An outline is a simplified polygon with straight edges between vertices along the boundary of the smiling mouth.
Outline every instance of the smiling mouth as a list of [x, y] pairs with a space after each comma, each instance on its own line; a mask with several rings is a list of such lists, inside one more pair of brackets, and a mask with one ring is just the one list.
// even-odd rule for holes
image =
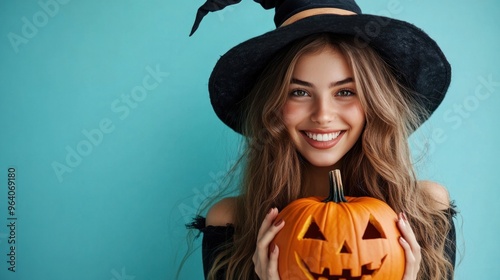
[[330, 133], [325, 133], [323, 134], [319, 133], [315, 133], [304, 131], [304, 134], [311, 139], [312, 139], [319, 142], [324, 142], [331, 141], [337, 138], [343, 131], [339, 131]]
[[[341, 275], [330, 275], [330, 268], [324, 268], [321, 274], [312, 272], [305, 262], [301, 258], [300, 260], [302, 265], [300, 266], [305, 273], [312, 277], [316, 280], [322, 279], [321, 280], [325, 279], [330, 280], [361, 280], [365, 276], [369, 276], [374, 277], [377, 272], [380, 268], [384, 262], [386, 256], [384, 256], [381, 261], [381, 263], [379, 267], [375, 269], [368, 269], [369, 264], [366, 264], [361, 267], [361, 276], [351, 276], [351, 269], [343, 269]], [[299, 258], [297, 254], [298, 259]]]

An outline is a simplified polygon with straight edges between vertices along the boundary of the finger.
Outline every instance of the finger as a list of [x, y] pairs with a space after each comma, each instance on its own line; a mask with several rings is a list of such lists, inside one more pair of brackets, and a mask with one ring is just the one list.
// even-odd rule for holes
[[272, 224], [278, 213], [277, 208], [271, 208], [265, 217], [263, 222], [262, 223], [258, 233], [257, 240], [261, 239], [262, 235], [267, 231]]
[[276, 221], [270, 225], [268, 230], [262, 234], [261, 238], [257, 242], [257, 247], [253, 257], [252, 257], [257, 275], [273, 275], [266, 278], [271, 279], [280, 279], [277, 270], [277, 260], [275, 260], [276, 264], [274, 269], [271, 269], [269, 263], [273, 256], [273, 252], [275, 253], [278, 251], [275, 251], [277, 246], [274, 244], [270, 246], [271, 243], [277, 233], [282, 229], [284, 225], [284, 221], [280, 219], [279, 221]]
[[404, 213], [400, 213], [398, 223], [398, 227], [402, 235], [406, 242], [410, 245], [411, 249], [415, 252], [420, 250], [420, 248], [415, 235]]
[[278, 219], [280, 220], [274, 221], [274, 222], [269, 228], [262, 236], [260, 240], [258, 242], [265, 246], [267, 248], [274, 238], [279, 231], [284, 227], [285, 223], [286, 222], [282, 219]]
[[406, 258], [405, 265], [405, 272], [402, 280], [411, 279], [414, 273], [415, 265], [415, 259], [411, 248], [409, 243], [402, 237], [399, 237], [399, 242], [403, 248], [405, 253], [405, 260]]
[[402, 212], [399, 216], [398, 224], [397, 223], [402, 235], [399, 239], [399, 242], [403, 248], [405, 253], [406, 262], [405, 267], [405, 276], [402, 280], [411, 279], [415, 279], [417, 272], [418, 274], [421, 258], [420, 246], [417, 241], [414, 233], [405, 215]]
[[280, 220], [274, 222], [270, 227], [263, 235], [258, 241], [257, 244], [258, 259], [261, 260], [267, 259], [269, 251], [269, 247], [272, 241], [278, 232], [283, 228], [285, 224], [284, 220], [280, 219]]
[[279, 280], [278, 264], [279, 248], [277, 245], [273, 244], [271, 247], [269, 259], [268, 268], [268, 279], [273, 280]]
[[408, 265], [409, 264], [414, 263], [415, 260], [413, 252], [411, 247], [409, 243], [402, 237], [400, 237], [399, 240], [400, 245], [403, 247], [405, 254], [406, 262], [407, 267]]

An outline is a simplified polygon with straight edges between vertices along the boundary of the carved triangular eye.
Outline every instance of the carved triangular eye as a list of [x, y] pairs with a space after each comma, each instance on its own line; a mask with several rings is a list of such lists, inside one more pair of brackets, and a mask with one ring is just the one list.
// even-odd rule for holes
[[372, 239], [385, 238], [385, 235], [381, 228], [380, 224], [378, 223], [374, 217], [370, 215], [370, 218], [362, 238], [363, 240]]
[[305, 239], [313, 239], [322, 240], [326, 241], [326, 239], [322, 233], [320, 229], [314, 220], [312, 220], [306, 232], [303, 237]]

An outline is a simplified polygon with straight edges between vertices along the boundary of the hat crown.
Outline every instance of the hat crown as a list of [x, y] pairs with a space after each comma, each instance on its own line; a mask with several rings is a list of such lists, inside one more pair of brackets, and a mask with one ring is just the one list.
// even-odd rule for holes
[[273, 0], [254, 0], [259, 3], [266, 9], [275, 8], [275, 15], [274, 20], [276, 27], [280, 26], [288, 19], [294, 15], [300, 12], [307, 10], [318, 8], [333, 8], [345, 10], [358, 14], [362, 14], [360, 7], [356, 4], [354, 0]]
[[[356, 14], [361, 14], [361, 10], [354, 0], [253, 0], [266, 9], [270, 9], [275, 8], [275, 13], [274, 20], [276, 27], [279, 27], [291, 17], [301, 12], [314, 9], [326, 8], [330, 8], [347, 11]], [[190, 36], [194, 34], [205, 15], [209, 13], [221, 10], [230, 5], [236, 4], [241, 2], [241, 0], [207, 0], [198, 10], [196, 16], [195, 21], [191, 30]]]

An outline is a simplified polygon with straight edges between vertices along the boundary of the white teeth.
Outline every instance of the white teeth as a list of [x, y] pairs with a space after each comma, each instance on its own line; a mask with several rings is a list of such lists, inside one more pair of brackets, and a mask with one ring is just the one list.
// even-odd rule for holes
[[305, 132], [308, 137], [316, 141], [324, 142], [326, 141], [330, 141], [337, 138], [340, 135], [341, 131], [337, 131], [339, 132], [324, 134], [319, 134], [307, 132]]

